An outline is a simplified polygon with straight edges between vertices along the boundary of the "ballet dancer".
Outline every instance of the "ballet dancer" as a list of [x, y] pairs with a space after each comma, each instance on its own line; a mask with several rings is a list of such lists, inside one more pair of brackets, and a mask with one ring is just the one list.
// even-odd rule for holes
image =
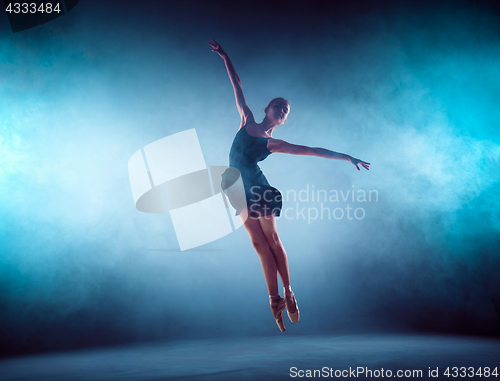
[[[361, 166], [368, 170], [371, 164], [344, 154], [325, 149], [292, 144], [272, 136], [274, 129], [285, 122], [290, 111], [290, 103], [282, 98], [273, 98], [265, 109], [265, 116], [261, 123], [257, 123], [252, 112], [246, 103], [240, 80], [228, 55], [216, 41], [212, 40], [209, 44], [212, 48], [224, 61], [234, 91], [237, 108], [241, 117], [241, 122], [231, 147], [229, 158], [230, 168], [223, 173], [221, 185], [241, 219], [253, 245], [260, 259], [269, 295], [270, 307], [274, 318], [280, 330], [285, 331], [283, 312], [285, 306], [290, 320], [294, 323], [299, 321], [299, 311], [295, 297], [291, 287], [287, 254], [278, 234], [275, 217], [279, 217], [282, 205], [281, 193], [269, 184], [257, 163], [273, 153], [279, 152], [297, 155], [308, 155], [331, 159], [345, 160], [351, 163], [359, 170]], [[235, 181], [240, 173], [245, 191], [246, 205], [236, 202], [227, 190]], [[277, 275], [279, 273], [284, 289], [284, 300], [279, 294]]]

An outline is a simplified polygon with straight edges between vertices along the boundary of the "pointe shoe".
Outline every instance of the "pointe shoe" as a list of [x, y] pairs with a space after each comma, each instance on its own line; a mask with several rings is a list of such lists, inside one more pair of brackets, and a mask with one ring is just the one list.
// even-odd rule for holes
[[279, 295], [275, 298], [270, 298], [270, 306], [272, 313], [281, 332], [282, 332], [286, 331], [283, 318], [283, 311], [286, 306], [286, 304], [285, 299], [281, 298]]
[[291, 322], [294, 323], [298, 322], [300, 318], [300, 315], [296, 300], [294, 295], [293, 292], [289, 292], [291, 293], [286, 293], [285, 296], [287, 311], [288, 316]]

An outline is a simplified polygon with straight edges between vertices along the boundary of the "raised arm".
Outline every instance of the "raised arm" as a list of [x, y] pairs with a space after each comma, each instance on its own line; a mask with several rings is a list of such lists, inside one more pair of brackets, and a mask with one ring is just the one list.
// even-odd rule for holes
[[212, 39], [212, 42], [207, 43], [212, 47], [212, 51], [218, 53], [220, 57], [224, 60], [228, 74], [232, 84], [234, 91], [237, 106], [239, 113], [241, 117], [241, 121], [240, 128], [246, 124], [250, 122], [255, 121], [253, 115], [246, 102], [243, 92], [240, 79], [233, 65], [226, 52], [222, 48], [216, 41]]
[[341, 160], [345, 160], [355, 165], [358, 170], [360, 171], [359, 164], [366, 169], [369, 170], [370, 163], [365, 162], [345, 154], [332, 151], [327, 149], [315, 147], [311, 147], [299, 145], [292, 144], [280, 139], [269, 139], [267, 146], [270, 152], [278, 152], [291, 154], [298, 155], [308, 155], [331, 159]]

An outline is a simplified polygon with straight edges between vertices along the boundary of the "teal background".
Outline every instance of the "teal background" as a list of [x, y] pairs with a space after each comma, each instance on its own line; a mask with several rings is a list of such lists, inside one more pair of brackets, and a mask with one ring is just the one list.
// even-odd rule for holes
[[[229, 148], [240, 121], [223, 62], [206, 43], [213, 38], [225, 48], [238, 71], [249, 106], [259, 122], [270, 99], [283, 96], [291, 102], [291, 113], [286, 124], [275, 129], [274, 136], [292, 143], [327, 148], [371, 162], [370, 171], [357, 171], [349, 162], [273, 153], [261, 166], [270, 183], [284, 193], [305, 189], [377, 191], [378, 201], [328, 203], [330, 208], [363, 207], [365, 219], [329, 219], [279, 218], [278, 229], [289, 258], [292, 285], [301, 309], [301, 323], [288, 326], [287, 335], [384, 330], [499, 335], [500, 286], [498, 281], [500, 216], [498, 196], [500, 148], [499, 139], [500, 29], [498, 4], [485, 1], [308, 3], [182, 2], [81, 1], [70, 13], [49, 23], [13, 35], [5, 15], [0, 15], [0, 349], [1, 355], [172, 338], [279, 335], [269, 310], [267, 291], [257, 256], [244, 229], [192, 251], [180, 253], [169, 215], [142, 214], [134, 208], [126, 164], [133, 153], [157, 139], [195, 127], [207, 165], [228, 165]], [[299, 208], [320, 209], [320, 202], [300, 202]], [[284, 208], [296, 208], [295, 202], [285, 199]]]

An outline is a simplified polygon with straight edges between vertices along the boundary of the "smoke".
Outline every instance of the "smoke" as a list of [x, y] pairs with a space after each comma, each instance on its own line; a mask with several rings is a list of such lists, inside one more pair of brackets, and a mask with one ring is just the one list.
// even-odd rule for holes
[[[304, 24], [268, 23], [263, 29], [251, 29], [246, 19], [235, 26], [231, 8], [212, 17], [180, 6], [145, 4], [142, 12], [133, 12], [124, 6], [110, 18], [110, 5], [97, 8], [85, 1], [64, 18], [22, 33], [11, 34], [4, 25], [0, 31], [0, 116], [0, 180], [1, 314], [8, 352], [207, 334], [226, 335], [275, 332], [267, 305], [267, 292], [258, 259], [243, 228], [201, 249], [214, 251], [176, 253], [177, 243], [169, 216], [143, 214], [134, 209], [126, 165], [132, 153], [161, 137], [195, 127], [208, 165], [225, 165], [239, 119], [223, 62], [205, 43], [214, 37], [230, 55], [242, 81], [247, 101], [259, 123], [268, 100], [281, 95], [292, 103], [288, 121], [273, 134], [292, 143], [328, 148], [372, 163], [370, 171], [358, 171], [348, 162], [273, 153], [261, 166], [270, 183], [282, 191], [308, 189], [335, 191], [375, 191], [378, 197], [366, 202], [348, 200], [324, 203], [329, 209], [364, 208], [364, 219], [307, 218], [307, 209], [321, 211], [319, 200], [283, 203], [293, 218], [280, 217], [277, 227], [289, 256], [292, 284], [305, 317], [302, 332], [373, 327], [446, 330], [487, 333], [496, 332], [498, 323], [490, 298], [497, 295], [499, 200], [494, 196], [499, 180], [498, 110], [499, 48], [498, 16], [485, 6], [462, 2], [446, 2], [417, 8], [415, 4], [366, 7], [366, 11], [336, 9], [335, 24], [311, 8]], [[305, 207], [306, 219], [296, 214]], [[293, 21], [298, 10], [288, 10]]]

